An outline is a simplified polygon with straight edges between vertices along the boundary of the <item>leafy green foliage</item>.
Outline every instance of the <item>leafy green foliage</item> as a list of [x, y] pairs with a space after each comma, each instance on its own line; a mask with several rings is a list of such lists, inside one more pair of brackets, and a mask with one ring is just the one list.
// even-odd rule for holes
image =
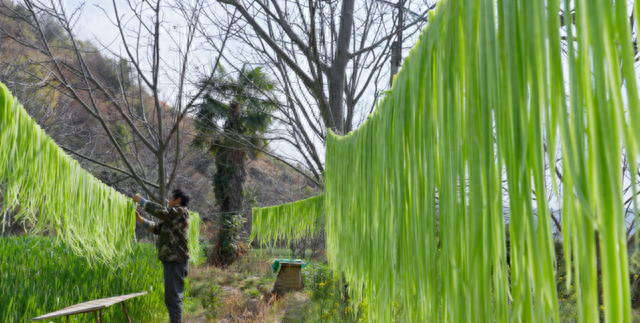
[[362, 303], [354, 303], [349, 299], [348, 290], [345, 282], [324, 263], [320, 262], [313, 262], [302, 271], [305, 283], [305, 289], [309, 294], [312, 305], [309, 311], [311, 319], [307, 321], [317, 322], [359, 322], [366, 321], [365, 310], [367, 306], [366, 301]]
[[120, 147], [122, 147], [123, 151], [130, 153], [131, 149], [129, 145], [132, 139], [131, 134], [124, 123], [124, 122], [119, 121], [114, 123], [114, 131], [113, 131], [116, 141]]
[[275, 83], [262, 71], [262, 67], [251, 68], [248, 64], [245, 64], [235, 79], [228, 76], [222, 68], [217, 69], [217, 73], [210, 79], [204, 81], [201, 85], [205, 90], [203, 102], [199, 105], [195, 123], [198, 133], [192, 144], [198, 147], [209, 149], [217, 158], [222, 157], [226, 150], [233, 149], [249, 151], [255, 151], [259, 148], [265, 148], [268, 144], [260, 136], [267, 130], [272, 121], [270, 113], [275, 110], [277, 101], [273, 93]]
[[220, 217], [220, 227], [217, 234], [214, 248], [216, 248], [215, 253], [217, 256], [214, 261], [216, 265], [220, 265], [224, 267], [233, 262], [247, 252], [247, 247], [241, 242], [240, 237], [241, 229], [246, 221], [241, 214], [226, 214]]
[[205, 310], [206, 319], [211, 321], [216, 320], [221, 306], [223, 293], [222, 289], [219, 285], [215, 284], [206, 285], [206, 289], [202, 291], [200, 296], [202, 305]]

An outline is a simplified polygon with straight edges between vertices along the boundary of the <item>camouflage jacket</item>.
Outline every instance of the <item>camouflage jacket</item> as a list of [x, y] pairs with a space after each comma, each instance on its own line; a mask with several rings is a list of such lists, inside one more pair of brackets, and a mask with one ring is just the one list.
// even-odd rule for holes
[[145, 219], [142, 225], [149, 231], [158, 236], [157, 242], [158, 256], [162, 262], [186, 262], [189, 260], [188, 237], [189, 225], [188, 221], [190, 215], [187, 209], [183, 207], [175, 207], [168, 209], [158, 204], [152, 202], [146, 201], [143, 208], [145, 212], [161, 220], [160, 222], [153, 222]]

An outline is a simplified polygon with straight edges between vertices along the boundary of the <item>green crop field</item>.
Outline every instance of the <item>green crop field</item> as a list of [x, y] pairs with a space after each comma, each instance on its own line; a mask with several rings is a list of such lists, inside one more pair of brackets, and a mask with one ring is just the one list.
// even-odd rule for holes
[[[54, 239], [34, 236], [0, 238], [0, 305], [0, 322], [28, 322], [33, 318], [78, 303], [95, 299], [145, 291], [149, 294], [126, 301], [128, 311], [133, 322], [163, 322], [167, 314], [163, 299], [162, 268], [153, 245], [145, 243], [133, 244], [133, 250], [117, 262], [109, 264], [99, 263], [89, 263], [87, 259], [77, 255], [70, 247], [59, 243]], [[117, 304], [103, 311], [104, 322], [126, 322], [122, 307]], [[92, 314], [74, 316], [72, 322], [96, 322]], [[64, 322], [64, 318], [57, 318], [46, 322]]]

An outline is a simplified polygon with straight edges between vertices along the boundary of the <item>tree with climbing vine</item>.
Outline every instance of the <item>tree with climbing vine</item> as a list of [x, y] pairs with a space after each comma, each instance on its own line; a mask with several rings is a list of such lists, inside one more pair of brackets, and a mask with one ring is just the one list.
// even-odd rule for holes
[[236, 260], [241, 251], [238, 245], [239, 231], [244, 221], [242, 215], [243, 188], [246, 178], [245, 162], [248, 158], [257, 156], [259, 152], [267, 148], [268, 143], [262, 136], [272, 122], [271, 112], [276, 108], [277, 102], [274, 93], [275, 83], [263, 71], [261, 67], [255, 67], [245, 64], [233, 78], [220, 65], [214, 76], [201, 83], [204, 93], [203, 100], [198, 106], [195, 125], [198, 132], [192, 143], [194, 146], [206, 149], [214, 156], [216, 169], [213, 179], [215, 200], [221, 214], [219, 218], [218, 233], [212, 240], [213, 248], [209, 255], [210, 261], [217, 265], [224, 267]]

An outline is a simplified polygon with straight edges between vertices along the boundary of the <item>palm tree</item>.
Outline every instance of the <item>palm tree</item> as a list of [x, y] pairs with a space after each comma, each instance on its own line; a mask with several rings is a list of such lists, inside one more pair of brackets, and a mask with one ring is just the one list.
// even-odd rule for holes
[[242, 214], [243, 188], [246, 177], [245, 163], [248, 157], [254, 157], [263, 149], [267, 147], [267, 143], [262, 136], [267, 130], [272, 121], [271, 113], [276, 107], [276, 101], [273, 92], [275, 84], [263, 71], [261, 67], [252, 68], [246, 63], [235, 79], [227, 76], [222, 68], [218, 68], [218, 74], [201, 84], [205, 93], [202, 103], [198, 105], [195, 125], [198, 134], [192, 142], [194, 146], [208, 149], [215, 158], [216, 171], [213, 178], [214, 195], [221, 214], [218, 233], [213, 242], [214, 248], [210, 259], [213, 263], [224, 267], [233, 262], [238, 256], [238, 234], [243, 222]]

